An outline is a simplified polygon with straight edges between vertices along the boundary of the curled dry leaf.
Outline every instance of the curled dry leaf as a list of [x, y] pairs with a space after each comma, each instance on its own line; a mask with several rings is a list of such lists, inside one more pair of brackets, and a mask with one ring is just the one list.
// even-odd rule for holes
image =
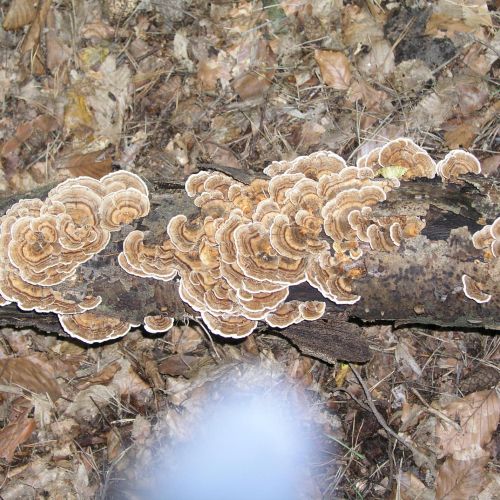
[[436, 424], [436, 436], [438, 440], [438, 449], [441, 456], [453, 455], [455, 458], [470, 459], [480, 456], [485, 445], [489, 443], [500, 419], [500, 398], [496, 390], [486, 390], [473, 393], [464, 398], [452, 402], [442, 410], [452, 421], [457, 422], [458, 426], [454, 426], [440, 419]]
[[0, 431], [0, 457], [8, 461], [12, 460], [17, 447], [28, 439], [36, 428], [35, 420], [27, 417], [27, 416], [31, 409], [26, 409], [17, 419], [16, 421], [3, 427]]
[[436, 499], [457, 500], [469, 499], [474, 497], [482, 490], [482, 483], [485, 477], [484, 468], [488, 461], [488, 454], [475, 459], [465, 460], [457, 460], [451, 457], [446, 460], [439, 469], [436, 481]]
[[349, 87], [351, 79], [351, 71], [349, 61], [345, 55], [341, 52], [324, 50], [315, 50], [314, 57], [320, 69], [321, 75], [325, 84], [330, 87], [336, 90], [347, 90]]

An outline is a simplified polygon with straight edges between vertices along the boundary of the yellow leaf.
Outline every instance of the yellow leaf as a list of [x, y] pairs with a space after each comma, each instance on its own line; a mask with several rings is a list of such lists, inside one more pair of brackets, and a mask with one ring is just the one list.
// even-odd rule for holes
[[344, 383], [346, 377], [350, 369], [348, 364], [341, 363], [343, 364], [340, 365], [340, 369], [336, 375], [335, 378], [336, 383], [337, 387], [341, 387]]
[[380, 168], [377, 172], [377, 175], [379, 175], [387, 179], [394, 179], [394, 178], [398, 179], [402, 177], [406, 172], [407, 168], [402, 167], [398, 166], [387, 166], [389, 167], [384, 167]]

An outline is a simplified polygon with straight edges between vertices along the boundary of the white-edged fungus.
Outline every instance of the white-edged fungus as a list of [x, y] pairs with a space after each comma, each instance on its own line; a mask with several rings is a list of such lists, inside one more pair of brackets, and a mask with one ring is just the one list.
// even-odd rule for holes
[[101, 302], [101, 297], [86, 296], [79, 300], [67, 292], [68, 286], [77, 276], [78, 267], [91, 259], [108, 245], [111, 231], [118, 230], [121, 226], [147, 214], [149, 210], [148, 188], [137, 174], [122, 171], [109, 174], [99, 181], [88, 177], [81, 177], [69, 179], [50, 190], [45, 200], [36, 199], [22, 200], [12, 206], [0, 219], [0, 286], [1, 306], [14, 301], [20, 309], [57, 313], [63, 327], [70, 335], [78, 337], [87, 342], [97, 342], [126, 334], [124, 322], [112, 317], [106, 324], [114, 324], [113, 328], [106, 332], [97, 326], [90, 331], [79, 333], [87, 318], [104, 317], [86, 311], [95, 310]]
[[474, 280], [468, 275], [464, 274], [462, 277], [463, 289], [465, 295], [469, 298], [480, 304], [489, 302], [492, 296], [484, 292], [482, 284]]
[[[403, 181], [420, 177], [433, 178], [437, 172], [445, 179], [452, 179], [467, 172], [480, 172], [480, 165], [472, 154], [453, 150], [437, 165], [426, 151], [406, 137], [389, 142], [357, 160], [357, 166], [348, 166], [342, 158], [334, 153], [322, 151], [288, 161], [273, 162], [264, 171], [268, 178], [257, 178], [247, 185], [221, 173], [201, 172], [189, 176], [184, 187], [199, 211], [195, 217], [179, 214], [166, 221], [167, 238], [157, 243], [149, 240], [150, 235], [133, 229], [125, 238], [117, 261], [124, 271], [135, 276], [166, 281], [179, 279], [179, 295], [203, 320], [212, 333], [233, 338], [242, 338], [252, 333], [260, 320], [279, 328], [304, 320], [313, 321], [325, 314], [326, 302], [286, 302], [291, 287], [306, 281], [327, 299], [339, 304], [354, 304], [363, 298], [356, 292], [356, 281], [366, 275], [363, 257], [371, 252], [396, 251], [425, 228], [425, 222], [416, 216], [378, 215], [377, 206], [385, 202], [390, 191], [400, 187], [399, 176]], [[0, 306], [14, 301], [22, 309], [57, 312], [62, 325], [69, 334], [90, 343], [126, 335], [132, 324], [102, 314], [98, 308], [101, 298], [88, 296], [78, 301], [66, 295], [58, 286], [77, 279], [80, 265], [104, 249], [110, 240], [110, 233], [146, 215], [150, 209], [148, 187], [137, 175], [121, 171], [109, 174], [99, 181], [85, 177], [67, 180], [49, 192], [46, 200], [22, 200], [10, 208], [0, 220]], [[486, 259], [497, 257], [500, 252], [500, 218], [473, 236], [474, 247], [485, 251]], [[174, 319], [162, 310], [162, 314], [146, 316], [143, 321], [147, 332], [163, 332], [172, 327]], [[484, 304], [491, 298], [476, 281], [466, 275], [462, 278], [465, 296]], [[401, 173], [393, 178], [379, 173], [395, 168]]]
[[163, 333], [169, 331], [173, 327], [174, 323], [174, 319], [166, 315], [161, 314], [159, 315], [150, 315], [145, 317], [143, 321], [145, 330], [150, 333]]

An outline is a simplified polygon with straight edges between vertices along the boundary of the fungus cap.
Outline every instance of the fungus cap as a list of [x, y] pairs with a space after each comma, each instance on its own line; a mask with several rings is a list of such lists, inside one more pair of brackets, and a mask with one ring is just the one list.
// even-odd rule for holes
[[378, 162], [381, 167], [394, 167], [392, 166], [402, 167], [407, 169], [402, 177], [405, 181], [420, 177], [434, 178], [436, 174], [436, 165], [434, 161], [425, 150], [414, 143], [411, 139], [405, 138], [398, 138], [387, 143], [380, 149]]
[[150, 315], [145, 317], [143, 321], [145, 330], [150, 333], [161, 333], [169, 331], [173, 327], [174, 323], [174, 318], [169, 317], [166, 315], [160, 314], [162, 315]]
[[299, 323], [304, 319], [302, 314], [299, 308], [300, 301], [291, 301], [283, 304], [275, 310], [267, 314], [265, 318], [266, 322], [272, 327], [279, 328], [285, 328], [293, 324]]
[[491, 295], [486, 293], [482, 289], [482, 284], [481, 284], [474, 280], [468, 275], [464, 274], [462, 277], [462, 279], [464, 294], [469, 298], [480, 304], [489, 302], [491, 299]]
[[114, 317], [100, 315], [90, 312], [85, 312], [78, 314], [58, 314], [59, 320], [65, 332], [74, 338], [81, 340], [86, 343], [98, 343], [124, 336], [129, 332], [132, 326], [137, 326]]
[[257, 321], [249, 319], [239, 315], [228, 315], [224, 314], [219, 316], [216, 316], [208, 312], [202, 312], [201, 317], [212, 333], [214, 333], [229, 338], [243, 338], [251, 334], [257, 326]]
[[124, 225], [132, 223], [136, 219], [144, 217], [150, 212], [150, 204], [148, 196], [134, 188], [128, 188], [107, 194], [103, 199], [100, 206], [99, 213], [101, 220], [101, 227], [109, 231], [118, 231]]
[[475, 156], [468, 152], [461, 150], [451, 150], [445, 157], [445, 158], [437, 163], [437, 172], [443, 179], [452, 180], [468, 173], [481, 174], [481, 166], [479, 161]]

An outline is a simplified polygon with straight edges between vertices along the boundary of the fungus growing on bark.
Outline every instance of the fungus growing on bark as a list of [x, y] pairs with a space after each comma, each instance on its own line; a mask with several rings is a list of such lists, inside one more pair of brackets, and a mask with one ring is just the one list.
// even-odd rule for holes
[[484, 292], [482, 284], [474, 280], [468, 275], [464, 274], [462, 277], [463, 286], [464, 294], [469, 298], [480, 304], [489, 302], [491, 299], [491, 295]]
[[485, 257], [488, 259], [500, 257], [500, 217], [493, 222], [493, 224], [484, 226], [481, 230], [477, 231], [472, 237], [474, 247], [481, 250], [485, 250]]
[[[105, 248], [110, 241], [110, 232], [147, 214], [149, 210], [148, 190], [146, 185], [137, 175], [123, 171], [109, 174], [99, 181], [85, 177], [70, 179], [50, 190], [46, 199], [21, 200], [10, 208], [0, 219], [0, 293], [3, 305], [8, 302], [15, 302], [20, 309], [57, 313], [64, 328], [72, 331], [75, 336], [79, 335], [75, 322], [86, 322], [86, 311], [97, 308], [101, 302], [101, 298], [87, 295], [78, 300], [69, 291], [80, 265], [88, 261]], [[93, 342], [124, 335], [123, 327], [116, 326], [110, 336], [98, 328], [80, 335], [85, 342]]]
[[290, 325], [298, 323], [305, 320], [310, 321], [314, 321], [322, 317], [325, 311], [326, 305], [324, 302], [316, 301], [311, 301], [303, 302], [295, 300], [284, 303], [274, 311], [270, 313], [266, 316], [266, 321], [270, 326], [278, 328], [285, 328]]
[[[405, 245], [405, 240], [420, 235], [426, 221], [414, 215], [391, 214], [384, 204], [391, 191], [403, 187], [397, 179], [408, 180], [419, 176], [434, 178], [437, 166], [427, 152], [408, 139], [401, 138], [390, 142], [359, 159], [356, 167], [350, 166], [337, 154], [322, 151], [290, 161], [273, 162], [265, 169], [268, 179], [257, 178], [247, 185], [221, 173], [199, 172], [188, 177], [184, 188], [199, 210], [197, 215], [176, 214], [165, 224], [166, 236], [163, 241], [152, 241], [153, 234], [133, 229], [125, 238], [117, 261], [124, 271], [135, 276], [166, 281], [179, 280], [179, 297], [193, 309], [212, 333], [233, 338], [245, 337], [254, 331], [260, 320], [279, 328], [304, 320], [315, 321], [325, 313], [326, 302], [286, 302], [291, 287], [306, 281], [326, 298], [338, 304], [353, 304], [363, 299], [356, 290], [356, 282], [369, 274], [364, 260], [372, 252], [396, 251]], [[110, 241], [110, 233], [146, 215], [150, 208], [147, 185], [137, 176], [123, 171], [110, 174], [99, 181], [85, 177], [68, 180], [51, 190], [46, 200], [22, 200], [9, 209], [0, 221], [0, 305], [15, 301], [20, 308], [57, 312], [66, 332], [87, 342], [97, 342], [124, 335], [132, 325], [127, 321], [102, 315], [98, 308], [101, 298], [80, 294], [80, 300], [67, 293], [73, 280], [79, 279], [79, 266], [101, 251]], [[477, 171], [477, 165], [468, 153], [454, 151], [439, 163], [438, 171], [443, 178], [450, 179], [467, 171]], [[485, 250], [485, 258], [495, 258], [500, 252], [500, 219], [473, 235], [474, 247]], [[144, 317], [145, 329], [150, 332], [167, 331], [173, 324], [172, 314], [163, 313]], [[463, 276], [465, 294], [478, 302], [486, 302], [491, 297], [471, 277]], [[389, 169], [399, 169], [394, 178], [385, 173]]]
[[462, 150], [451, 150], [445, 157], [445, 158], [437, 163], [437, 172], [443, 179], [451, 181], [457, 179], [460, 175], [464, 175], [468, 173], [481, 174], [481, 166], [479, 160], [472, 154]]
[[140, 326], [126, 322], [114, 317], [97, 315], [91, 312], [77, 314], [69, 314], [59, 315], [59, 320], [65, 332], [74, 338], [81, 340], [86, 343], [97, 343], [121, 337], [127, 334], [130, 330], [132, 326]]
[[169, 331], [173, 327], [174, 323], [174, 318], [162, 314], [160, 315], [145, 316], [144, 321], [144, 327], [147, 332], [152, 333], [161, 333]]
[[436, 163], [425, 150], [417, 145], [410, 138], [399, 138], [389, 142], [380, 148], [376, 148], [366, 155], [359, 158], [357, 162], [357, 167], [368, 167], [376, 171], [382, 168], [391, 167], [400, 167], [406, 169], [401, 177], [404, 180], [410, 180], [419, 177], [435, 178], [436, 172]]

